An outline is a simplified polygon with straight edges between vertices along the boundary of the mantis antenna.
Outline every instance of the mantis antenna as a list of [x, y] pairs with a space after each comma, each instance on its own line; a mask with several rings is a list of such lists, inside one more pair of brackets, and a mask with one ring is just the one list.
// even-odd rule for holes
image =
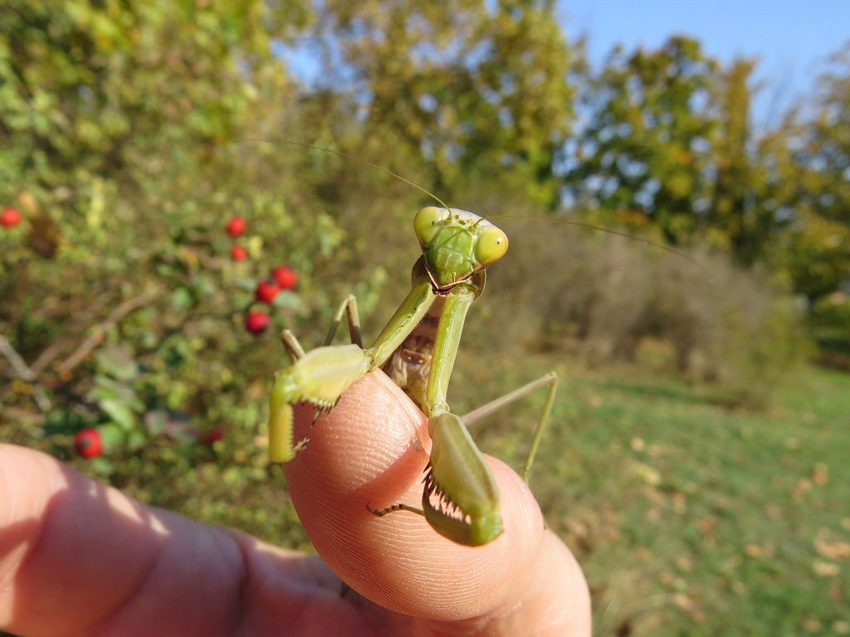
[[[362, 164], [396, 179], [417, 190], [436, 201], [443, 209], [450, 210], [449, 206], [436, 195], [420, 185], [385, 167], [367, 160], [330, 148], [293, 140], [275, 140], [271, 141], [257, 138], [244, 138], [239, 141], [263, 143], [279, 143], [332, 154], [346, 160]], [[504, 214], [499, 214], [482, 217], [489, 220], [496, 219], [532, 219], [549, 223], [563, 224], [570, 225], [590, 230], [599, 231], [618, 236], [652, 247], [662, 250], [684, 259], [704, 269], [706, 268], [695, 259], [682, 252], [668, 246], [622, 232], [587, 223], [558, 218]]]

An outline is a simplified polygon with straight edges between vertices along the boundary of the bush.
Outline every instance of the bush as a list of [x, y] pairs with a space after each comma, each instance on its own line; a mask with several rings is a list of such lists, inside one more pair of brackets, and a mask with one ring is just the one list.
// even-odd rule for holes
[[[511, 308], [509, 324], [500, 326], [498, 331], [515, 335], [537, 350], [564, 349], [574, 352], [591, 365], [618, 360], [654, 364], [709, 384], [718, 401], [734, 405], [764, 407], [777, 389], [794, 374], [809, 352], [802, 324], [802, 314], [788, 295], [781, 292], [765, 273], [737, 268], [724, 255], [690, 251], [685, 257], [627, 239], [568, 227], [553, 229], [552, 224], [529, 221], [511, 231], [511, 250], [502, 269], [492, 279], [494, 292], [511, 298], [500, 303]], [[516, 254], [518, 250], [535, 255], [533, 260]]]

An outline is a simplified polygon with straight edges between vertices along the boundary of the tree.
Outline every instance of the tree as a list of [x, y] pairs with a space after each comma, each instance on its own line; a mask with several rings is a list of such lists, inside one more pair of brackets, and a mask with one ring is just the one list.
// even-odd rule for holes
[[212, 3], [168, 1], [105, 3], [88, 0], [5, 0], [0, 8], [0, 149], [3, 182], [20, 183], [22, 179], [41, 189], [40, 198], [50, 209], [57, 187], [62, 189], [62, 209], [80, 198], [87, 200], [93, 179], [119, 180], [126, 169], [143, 165], [155, 149], [170, 148], [179, 151], [227, 138], [251, 107], [256, 95], [286, 86], [284, 67], [270, 56], [271, 43], [288, 20], [306, 20], [306, 9], [296, 0], [272, 3], [223, 0]]
[[805, 295], [812, 303], [850, 283], [850, 44], [832, 57], [832, 67], [818, 77], [817, 94], [811, 114], [803, 121], [794, 156], [797, 166], [797, 213], [792, 227], [787, 258], [796, 290]]
[[751, 60], [736, 58], [729, 67], [718, 72], [718, 81], [712, 99], [714, 115], [717, 121], [711, 140], [711, 171], [713, 175], [711, 201], [703, 220], [709, 239], [729, 251], [740, 264], [749, 267], [766, 256], [766, 252], [777, 240], [779, 234], [788, 224], [794, 200], [795, 185], [789, 151], [790, 129], [786, 122], [758, 136], [753, 132], [750, 120], [752, 95], [751, 78], [756, 63]]
[[673, 37], [657, 51], [639, 50], [627, 55], [619, 47], [613, 51], [600, 74], [588, 82], [589, 123], [580, 133], [575, 154], [575, 163], [564, 179], [567, 190], [577, 202], [603, 212], [614, 212], [614, 220], [633, 226], [655, 225], [667, 241], [680, 244], [694, 237], [701, 225], [701, 218], [710, 200], [710, 189], [706, 171], [710, 158], [710, 141], [717, 126], [708, 109], [716, 77], [716, 63], [704, 55], [698, 41], [683, 37]]
[[573, 91], [568, 79], [573, 57], [555, 18], [553, 3], [528, 0], [500, 0], [492, 5], [478, 0], [460, 0], [439, 4], [424, 2], [372, 2], [328, 2], [319, 23], [326, 40], [326, 58], [335, 65], [334, 83], [346, 76], [356, 78], [355, 98], [361, 103], [367, 140], [378, 138], [384, 149], [391, 147], [405, 157], [421, 157], [432, 166], [434, 188], [448, 197], [471, 179], [507, 178], [534, 199], [553, 207], [559, 200], [551, 170], [555, 156], [571, 128]]

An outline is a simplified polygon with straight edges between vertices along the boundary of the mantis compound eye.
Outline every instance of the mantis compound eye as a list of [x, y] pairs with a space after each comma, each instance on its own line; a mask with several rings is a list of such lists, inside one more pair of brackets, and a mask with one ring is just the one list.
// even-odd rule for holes
[[416, 215], [414, 219], [414, 229], [420, 243], [423, 246], [429, 244], [441, 227], [441, 223], [451, 214], [447, 209], [433, 206], [429, 206], [421, 209]]
[[506, 252], [509, 244], [507, 236], [502, 230], [489, 224], [480, 231], [475, 248], [475, 256], [478, 263], [482, 266], [486, 266], [502, 258]]

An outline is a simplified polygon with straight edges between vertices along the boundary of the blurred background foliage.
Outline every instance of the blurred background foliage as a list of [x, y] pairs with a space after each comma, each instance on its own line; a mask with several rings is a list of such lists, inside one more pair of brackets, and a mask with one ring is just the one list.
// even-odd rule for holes
[[[666, 490], [646, 440], [726, 420], [724, 435], [742, 444], [771, 424], [780, 441], [770, 463], [796, 445], [799, 409], [830, 431], [842, 408], [827, 400], [821, 412], [805, 403], [812, 387], [847, 388], [846, 375], [811, 370], [811, 364], [850, 369], [850, 45], [837, 52], [818, 80], [816, 93], [793, 105], [773, 126], [755, 128], [750, 110], [757, 61], [742, 58], [726, 64], [705, 54], [697, 40], [673, 36], [658, 50], [615, 48], [601, 69], [591, 70], [581, 42], [566, 41], [551, 1], [0, 0], [0, 206], [20, 211], [23, 221], [0, 229], [0, 436], [70, 459], [75, 433], [94, 427], [102, 435], [104, 453], [73, 462], [154, 504], [300, 548], [310, 547], [266, 457], [264, 422], [268, 374], [284, 361], [274, 333], [286, 325], [311, 346], [320, 342], [337, 303], [352, 290], [360, 300], [368, 338], [401, 300], [417, 247], [410, 228], [411, 213], [430, 200], [369, 165], [285, 142], [318, 144], [402, 174], [450, 204], [491, 216], [510, 233], [512, 249], [505, 263], [494, 266], [488, 291], [471, 316], [453, 386], [457, 403], [471, 407], [486, 400], [474, 388], [487, 384], [495, 395], [550, 367], [586, 378], [560, 399], [563, 419], [584, 418], [571, 437], [555, 432], [552, 457], [540, 459], [541, 502], [554, 526], [583, 557], [597, 600], [597, 623], [604, 634], [677, 634], [675, 621], [716, 635], [711, 613], [757, 615], [739, 587], [764, 588], [736, 556], [717, 575], [725, 593], [683, 588], [675, 570], [697, 570], [708, 557], [694, 547], [687, 569], [679, 554], [617, 572], [615, 563], [591, 561], [598, 543], [639, 545], [656, 504], [617, 521], [613, 503], [634, 488], [634, 479], [617, 491], [595, 481], [591, 449], [631, 468], [620, 474], [634, 477], [652, 499], [671, 494], [674, 511], [697, 480]], [[284, 262], [298, 275], [295, 289], [283, 290], [268, 308], [274, 328], [254, 336], [244, 328], [256, 285]], [[846, 595], [844, 583], [814, 574], [794, 626], [848, 627], [811, 600]], [[525, 432], [509, 414], [480, 433], [491, 451], [508, 456], [524, 448]], [[287, 67], [285, 52], [295, 47], [310, 51], [320, 80], [307, 87]], [[685, 396], [697, 406], [693, 421], [640, 401]], [[647, 571], [659, 576], [645, 603], [616, 601]], [[791, 533], [809, 551], [837, 542], [822, 525]], [[619, 399], [641, 396], [629, 410], [657, 419], [655, 428], [620, 419]], [[612, 448], [597, 437], [626, 424], [623, 447]], [[567, 225], [586, 223], [630, 234], [640, 242]], [[235, 215], [247, 220], [245, 234], [235, 238], [224, 232]], [[778, 550], [739, 544], [745, 558]], [[583, 494], [570, 515], [563, 491]], [[508, 359], [525, 361], [514, 373], [497, 371]], [[718, 472], [737, 464], [717, 449]], [[774, 634], [771, 615], [752, 634]], [[229, 255], [235, 243], [247, 250], [247, 259]], [[801, 458], [800, 472], [825, 461]]]

